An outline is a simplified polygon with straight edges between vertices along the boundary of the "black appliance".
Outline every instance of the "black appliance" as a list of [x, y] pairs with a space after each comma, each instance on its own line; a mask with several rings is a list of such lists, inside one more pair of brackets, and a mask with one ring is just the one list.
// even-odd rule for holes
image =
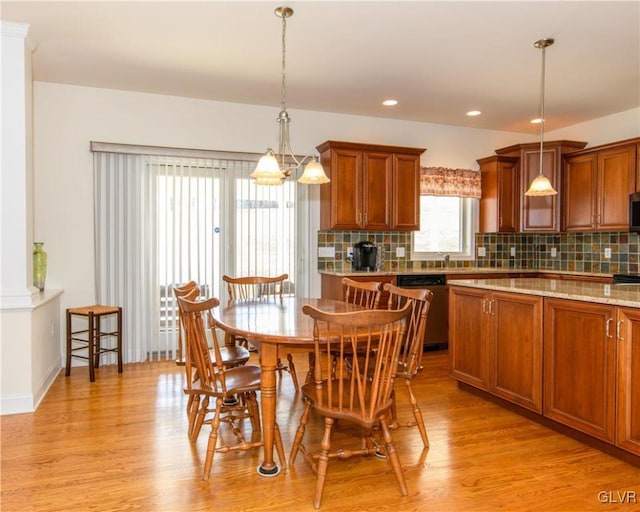
[[629, 232], [640, 232], [640, 193], [631, 193], [629, 200]]
[[636, 274], [613, 274], [613, 284], [627, 284], [640, 285], [640, 275]]
[[353, 270], [368, 271], [372, 271], [376, 270], [377, 248], [374, 244], [368, 241], [361, 241], [354, 245], [352, 264]]
[[412, 288], [429, 289], [434, 293], [428, 312], [424, 343], [424, 350], [443, 350], [448, 348], [448, 331], [447, 327], [448, 323], [448, 299], [446, 283], [446, 275], [442, 274], [408, 274], [397, 276], [397, 286], [403, 288]]

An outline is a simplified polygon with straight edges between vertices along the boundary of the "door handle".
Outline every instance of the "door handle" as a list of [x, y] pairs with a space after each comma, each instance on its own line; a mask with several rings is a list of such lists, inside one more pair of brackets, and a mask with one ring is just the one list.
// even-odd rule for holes
[[624, 338], [622, 336], [622, 327], [624, 323], [623, 319], [616, 322], [616, 336], [618, 340], [623, 341], [624, 341]]
[[612, 338], [611, 332], [610, 331], [610, 323], [614, 320], [611, 318], [607, 318], [605, 328], [605, 334], [607, 338]]

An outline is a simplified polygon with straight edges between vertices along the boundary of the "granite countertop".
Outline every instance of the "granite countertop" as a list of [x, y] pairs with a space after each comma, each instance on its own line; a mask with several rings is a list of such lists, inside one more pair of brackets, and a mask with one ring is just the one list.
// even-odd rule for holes
[[513, 273], [522, 274], [533, 273], [537, 274], [541, 273], [569, 275], [588, 277], [611, 277], [611, 274], [604, 274], [551, 270], [528, 269], [473, 267], [452, 267], [448, 268], [435, 268], [412, 270], [414, 269], [386, 271], [351, 271], [319, 270], [320, 274], [343, 277], [360, 276], [386, 276], [409, 275], [413, 274], [418, 275], [423, 275], [444, 274], [448, 275], [463, 274], [498, 274]]
[[489, 279], [457, 279], [448, 280], [448, 284], [452, 286], [462, 286], [483, 289], [507, 292], [575, 300], [582, 301], [640, 308], [640, 285], [605, 284], [589, 282], [536, 278]]

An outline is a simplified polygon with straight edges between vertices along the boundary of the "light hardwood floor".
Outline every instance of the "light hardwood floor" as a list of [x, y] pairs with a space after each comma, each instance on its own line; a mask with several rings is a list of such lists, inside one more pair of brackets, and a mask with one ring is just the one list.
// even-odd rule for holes
[[[275, 479], [259, 477], [254, 470], [261, 459], [260, 450], [215, 455], [211, 479], [207, 483], [200, 478], [209, 428], [205, 426], [195, 447], [187, 439], [182, 369], [169, 362], [128, 365], [120, 376], [113, 365], [99, 368], [95, 384], [88, 381], [86, 368], [75, 368], [68, 379], [62, 372], [35, 413], [1, 417], [2, 511], [201, 511], [311, 511], [315, 477], [302, 459]], [[407, 511], [593, 511], [640, 510], [640, 469], [605, 454], [458, 388], [448, 375], [446, 353], [427, 353], [424, 359], [425, 368], [414, 384], [421, 401], [432, 447], [426, 452], [416, 429], [395, 431], [394, 439], [402, 461], [410, 495], [402, 497], [387, 462], [377, 458], [331, 461], [321, 510], [369, 511], [380, 510]], [[301, 410], [300, 400], [293, 392], [290, 377], [285, 373], [279, 392], [278, 421], [288, 451]], [[306, 439], [318, 438], [320, 423], [312, 418]], [[305, 355], [296, 355], [301, 379], [304, 374]], [[621, 503], [624, 490], [638, 497]], [[400, 408], [400, 416], [407, 417], [408, 410]]]

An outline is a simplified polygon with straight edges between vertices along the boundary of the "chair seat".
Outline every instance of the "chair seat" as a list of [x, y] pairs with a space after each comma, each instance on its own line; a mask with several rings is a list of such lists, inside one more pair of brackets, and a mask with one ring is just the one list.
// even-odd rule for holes
[[[375, 409], [371, 415], [364, 413], [360, 404], [357, 403], [352, 407], [345, 406], [343, 412], [336, 408], [341, 399], [343, 404], [348, 404], [351, 393], [351, 386], [349, 380], [343, 380], [342, 385], [342, 397], [340, 397], [340, 381], [337, 379], [332, 379], [332, 385], [331, 408], [328, 404], [329, 390], [329, 382], [324, 380], [319, 390], [314, 382], [307, 383], [302, 386], [301, 391], [304, 399], [309, 400], [313, 405], [317, 413], [323, 416], [339, 419], [348, 419], [353, 422], [366, 428], [371, 428], [377, 424], [380, 417], [384, 412], [390, 409], [393, 402], [391, 398], [385, 403]], [[370, 400], [370, 393], [366, 393], [364, 399], [365, 405], [369, 406]], [[369, 420], [362, 420], [365, 416]]]
[[[224, 346], [220, 347], [220, 353], [223, 364], [227, 367], [244, 365], [250, 358], [250, 353], [248, 349], [237, 344], [236, 346]], [[215, 351], [210, 351], [212, 363], [215, 363]]]
[[260, 386], [261, 374], [260, 366], [246, 365], [233, 368], [230, 368], [225, 371], [226, 393], [216, 391], [208, 388], [204, 388], [200, 386], [200, 381], [197, 381], [189, 388], [184, 389], [185, 394], [205, 395], [212, 397], [221, 397], [223, 398], [235, 395], [258, 390]]

